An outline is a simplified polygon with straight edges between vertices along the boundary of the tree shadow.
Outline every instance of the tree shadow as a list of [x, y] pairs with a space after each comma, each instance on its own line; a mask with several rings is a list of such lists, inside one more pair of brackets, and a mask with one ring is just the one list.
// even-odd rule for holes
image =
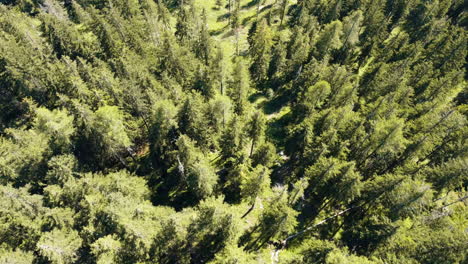
[[[221, 34], [226, 31], [229, 27], [229, 25], [225, 25], [225, 26], [219, 29], [215, 30], [210, 30], [210, 35], [213, 36], [217, 36]], [[222, 37], [225, 38], [225, 36]]]
[[278, 118], [274, 118], [269, 121], [267, 126], [266, 133], [267, 137], [273, 142], [278, 149], [284, 149], [285, 139], [285, 138], [287, 134], [287, 126], [290, 122], [292, 118], [292, 113], [290, 112]]
[[243, 27], [244, 26], [248, 23], [249, 23], [249, 22], [252, 18], [256, 17], [255, 13], [254, 15], [247, 17], [243, 18], [241, 24], [242, 22]]
[[248, 3], [242, 6], [241, 5], [241, 9], [246, 10], [244, 9], [249, 9], [257, 5], [258, 2], [262, 0], [253, 0]]
[[[256, 17], [256, 13], [248, 17], [246, 17], [244, 18], [241, 23], [245, 26], [248, 23], [254, 18]], [[266, 6], [265, 6], [259, 11], [259, 15], [265, 12], [269, 9], [272, 8], [273, 5], [271, 4]]]
[[228, 11], [227, 13], [226, 13], [222, 15], [218, 16], [217, 21], [218, 22], [222, 22], [228, 20], [231, 15]]
[[230, 30], [223, 35], [222, 37], [223, 39], [234, 36], [235, 33], [234, 30], [230, 29], [232, 30]]
[[253, 103], [259, 99], [263, 97], [265, 97], [265, 95], [261, 92], [257, 92], [255, 93], [251, 95], [250, 95], [248, 99], [250, 103]]
[[272, 114], [278, 112], [282, 107], [288, 103], [290, 98], [290, 94], [286, 93], [288, 92], [286, 91], [278, 95], [273, 98], [273, 99], [266, 102], [263, 107], [265, 114]]

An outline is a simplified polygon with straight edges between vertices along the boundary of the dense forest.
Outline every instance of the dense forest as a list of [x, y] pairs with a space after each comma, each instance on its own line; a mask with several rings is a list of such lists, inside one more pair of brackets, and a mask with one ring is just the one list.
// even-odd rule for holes
[[377, 264], [468, 263], [468, 174], [467, 3], [463, 0], [0, 0], [0, 263], [71, 264], [98, 263], [219, 264], [282, 263]]

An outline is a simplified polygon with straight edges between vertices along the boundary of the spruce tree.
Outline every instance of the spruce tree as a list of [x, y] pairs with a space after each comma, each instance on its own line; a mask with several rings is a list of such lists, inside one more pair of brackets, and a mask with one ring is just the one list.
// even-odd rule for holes
[[254, 34], [249, 52], [252, 59], [252, 63], [250, 69], [252, 79], [258, 83], [264, 82], [267, 78], [268, 69], [271, 55], [270, 52], [273, 43], [272, 40], [272, 34], [265, 19], [263, 19], [257, 26]]

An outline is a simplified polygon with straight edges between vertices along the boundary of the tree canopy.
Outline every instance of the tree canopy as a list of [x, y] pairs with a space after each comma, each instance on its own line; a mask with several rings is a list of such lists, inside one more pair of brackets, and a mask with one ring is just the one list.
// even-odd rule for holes
[[257, 263], [290, 264], [315, 263], [385, 264], [468, 263], [468, 116], [467, 63], [468, 17], [466, 1], [456, 0], [29, 0], [0, 0], [0, 264], [88, 264], [129, 263], [148, 264], [246, 264]]

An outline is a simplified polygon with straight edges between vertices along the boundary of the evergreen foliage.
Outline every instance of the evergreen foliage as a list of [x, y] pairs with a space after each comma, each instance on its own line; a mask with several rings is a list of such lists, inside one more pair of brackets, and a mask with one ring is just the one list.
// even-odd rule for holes
[[468, 263], [468, 159], [467, 20], [466, 2], [459, 0], [296, 0], [0, 0], [0, 263], [67, 264], [99, 263], [226, 264], [272, 263], [277, 264], [322, 263], [336, 264]]

